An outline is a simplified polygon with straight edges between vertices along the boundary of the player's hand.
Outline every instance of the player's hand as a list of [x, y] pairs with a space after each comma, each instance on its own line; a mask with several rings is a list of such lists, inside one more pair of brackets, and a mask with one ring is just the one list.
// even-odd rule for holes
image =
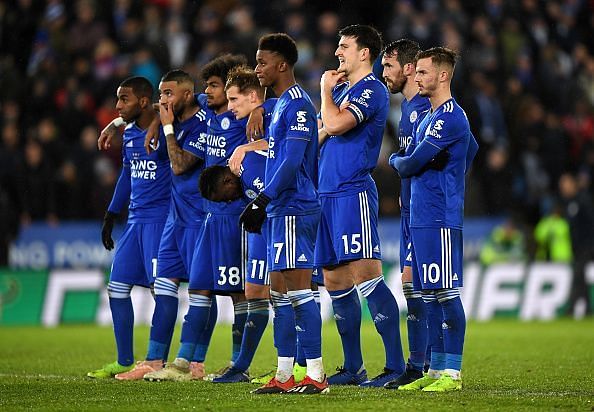
[[340, 72], [336, 70], [329, 70], [324, 72], [321, 78], [320, 85], [322, 91], [329, 92], [339, 83], [346, 77], [344, 72]]
[[445, 149], [441, 151], [426, 165], [426, 169], [431, 170], [442, 171], [446, 166], [449, 160], [450, 156], [450, 155], [447, 149]]
[[112, 250], [114, 247], [114, 242], [112, 238], [112, 232], [115, 219], [117, 215], [114, 213], [107, 211], [105, 214], [103, 221], [102, 228], [101, 232], [102, 242], [106, 250]]
[[236, 147], [228, 161], [228, 165], [230, 168], [231, 172], [237, 176], [241, 176], [241, 166], [243, 161], [245, 157], [246, 152], [244, 146], [240, 145], [240, 146]]
[[394, 153], [391, 154], [389, 158], [389, 164], [394, 170], [398, 171], [394, 163], [395, 159], [399, 158], [403, 156], [404, 156], [404, 150], [402, 149], [401, 148], [398, 152]]
[[266, 218], [266, 208], [270, 200], [265, 194], [261, 193], [249, 203], [241, 214], [239, 218], [240, 225], [243, 224], [245, 230], [251, 233], [261, 233], [261, 228]]
[[112, 139], [117, 137], [118, 129], [113, 123], [110, 123], [102, 130], [98, 139], [97, 145], [99, 150], [106, 150], [110, 148]]
[[246, 136], [248, 141], [261, 139], [264, 135], [264, 109], [260, 106], [252, 111], [248, 117], [248, 121], [246, 127]]
[[173, 106], [172, 104], [168, 102], [164, 102], [159, 105], [159, 111], [161, 123], [164, 126], [168, 124], [173, 124], [174, 120]]
[[149, 154], [158, 148], [159, 134], [160, 120], [158, 116], [153, 119], [151, 123], [147, 129], [145, 138], [144, 142], [144, 146], [147, 154]]

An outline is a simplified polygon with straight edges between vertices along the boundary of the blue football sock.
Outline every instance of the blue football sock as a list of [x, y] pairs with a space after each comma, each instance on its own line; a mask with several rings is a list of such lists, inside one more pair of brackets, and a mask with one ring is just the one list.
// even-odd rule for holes
[[332, 301], [332, 305], [334, 313], [334, 317], [341, 340], [342, 344], [344, 360], [344, 368], [351, 373], [358, 373], [363, 365], [360, 336], [361, 322], [361, 306], [356, 287], [352, 287], [344, 290], [328, 291]]
[[177, 357], [192, 361], [199, 337], [204, 330], [209, 319], [209, 315], [211, 304], [211, 297], [190, 293], [189, 296], [189, 308], [187, 313], [184, 318], [181, 335], [181, 343]]
[[248, 301], [248, 313], [243, 334], [243, 338], [239, 355], [234, 362], [234, 367], [239, 370], [246, 371], [249, 367], [252, 361], [266, 327], [269, 319], [269, 299], [254, 299]]
[[273, 328], [274, 344], [277, 350], [278, 357], [295, 357], [296, 340], [295, 319], [294, 311], [288, 296], [276, 291], [270, 291], [274, 311]]
[[424, 366], [427, 347], [427, 320], [425, 304], [422, 299], [420, 292], [414, 292], [412, 282], [405, 282], [403, 285], [403, 292], [407, 302], [408, 313], [407, 316], [407, 332], [410, 355], [408, 362], [415, 370], [422, 371]]
[[389, 369], [398, 373], [404, 373], [405, 367], [401, 342], [399, 324], [399, 311], [397, 303], [393, 295], [383, 280], [383, 276], [380, 276], [362, 283], [358, 287], [361, 292], [367, 299], [369, 309], [376, 328], [382, 339], [384, 344], [386, 356], [386, 363], [385, 368]]
[[178, 285], [170, 279], [164, 278], [157, 278], [154, 285], [155, 295], [155, 308], [152, 319], [148, 351], [146, 359], [151, 360], [161, 359], [166, 361], [174, 330], [177, 317], [178, 305]]
[[461, 300], [458, 292], [456, 297], [452, 297], [451, 290], [449, 294], [450, 296], [444, 300], [440, 290], [437, 295], [443, 311], [443, 321], [442, 326], [443, 334], [444, 350], [446, 354], [446, 369], [461, 370], [462, 357], [465, 334], [466, 324], [465, 314]]
[[306, 366], [306, 361], [305, 354], [299, 340], [299, 338], [297, 338], [296, 347], [296, 352], [295, 361], [298, 365], [302, 366]]
[[231, 362], [235, 364], [235, 361], [239, 355], [241, 347], [245, 325], [248, 315], [248, 301], [243, 301], [234, 304], [234, 322], [232, 326], [232, 353]]
[[298, 290], [288, 291], [288, 295], [294, 310], [295, 316], [295, 328], [306, 359], [317, 359], [321, 357], [321, 316], [317, 304], [315, 303], [311, 289]]
[[431, 348], [430, 368], [434, 370], [441, 370], [445, 369], [445, 356], [442, 329], [443, 314], [442, 309], [433, 291], [423, 291], [422, 298], [426, 305], [428, 330], [428, 344]]
[[110, 281], [108, 285], [108, 293], [111, 312], [118, 356], [118, 363], [123, 366], [128, 366], [134, 364], [133, 343], [134, 313], [132, 302], [130, 296], [132, 285], [126, 284], [119, 282]]
[[214, 295], [211, 300], [211, 304], [209, 312], [208, 321], [204, 329], [200, 334], [192, 360], [196, 362], [204, 362], [208, 349], [213, 332], [217, 321], [218, 315], [218, 311], [217, 300]]

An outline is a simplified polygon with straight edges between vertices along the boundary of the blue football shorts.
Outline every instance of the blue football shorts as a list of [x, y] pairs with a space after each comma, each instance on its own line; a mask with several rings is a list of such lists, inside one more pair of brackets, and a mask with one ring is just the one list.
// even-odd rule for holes
[[262, 234], [243, 232], [243, 236], [247, 238], [247, 261], [245, 265], [246, 270], [247, 270], [245, 278], [248, 283], [260, 285], [270, 285], [270, 280], [269, 273], [267, 269], [267, 245], [265, 236], [267, 224], [268, 221], [265, 221], [262, 230]]
[[381, 249], [378, 231], [378, 196], [376, 187], [374, 185], [364, 191], [350, 195], [335, 197], [321, 196], [322, 214], [316, 240], [315, 259], [315, 265], [321, 267], [330, 266], [349, 261], [361, 259], [381, 259]]
[[165, 222], [157, 223], [127, 223], [124, 230], [123, 234], [117, 242], [113, 261], [111, 269], [110, 280], [127, 284], [148, 287], [153, 283], [156, 276], [159, 245]]
[[202, 226], [198, 227], [183, 227], [176, 224], [174, 219], [170, 217], [166, 222], [161, 239], [159, 248], [157, 264], [157, 277], [174, 278], [188, 282], [192, 260], [196, 247], [197, 241], [202, 230]]
[[189, 289], [196, 290], [208, 290], [216, 293], [225, 294], [244, 291], [244, 265], [247, 248], [247, 243], [242, 235], [239, 225], [239, 216], [235, 214], [218, 214], [208, 213], [205, 220], [197, 242], [190, 269]]
[[449, 289], [463, 286], [463, 241], [462, 230], [445, 228], [411, 228], [412, 250], [413, 285], [415, 290], [434, 289]]
[[401, 216], [400, 229], [400, 269], [402, 273], [405, 266], [411, 267], [412, 263], [412, 255], [410, 229], [410, 217], [406, 216]]
[[279, 216], [269, 217], [266, 238], [268, 242], [268, 254], [267, 263], [269, 271], [279, 271], [289, 269], [314, 269], [314, 246], [320, 218], [320, 211], [309, 214], [293, 216]]

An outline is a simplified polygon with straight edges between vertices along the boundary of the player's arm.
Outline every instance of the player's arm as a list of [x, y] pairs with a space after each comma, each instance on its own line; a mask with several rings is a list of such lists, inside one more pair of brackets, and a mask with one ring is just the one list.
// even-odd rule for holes
[[99, 150], [107, 150], [111, 146], [111, 142], [113, 138], [117, 137], [118, 129], [126, 124], [122, 117], [119, 117], [114, 119], [102, 130], [98, 139], [97, 145]]
[[415, 149], [410, 156], [400, 156], [396, 153], [392, 154], [389, 160], [389, 164], [398, 172], [401, 177], [406, 178], [412, 177], [422, 171], [425, 166], [443, 150], [440, 147], [431, 142], [427, 139], [424, 139]]
[[276, 98], [272, 98], [267, 100], [261, 105], [256, 108], [250, 113], [246, 126], [246, 136], [248, 140], [257, 140], [263, 138], [265, 134], [264, 119], [266, 115], [272, 113], [275, 105], [278, 99]]
[[101, 234], [103, 246], [108, 250], [114, 249], [114, 244], [112, 237], [113, 223], [130, 197], [131, 191], [131, 173], [129, 164], [124, 158], [124, 161], [121, 172], [115, 187], [112, 199], [104, 216]]
[[325, 142], [329, 135], [327, 131], [325, 129], [322, 121], [319, 117], [317, 121], [318, 127], [318, 144], [320, 148]]
[[261, 140], [256, 140], [249, 143], [237, 146], [229, 159], [228, 164], [232, 172], [233, 173], [238, 176], [240, 175], [240, 168], [246, 153], [249, 152], [259, 150], [268, 150], [268, 141], [264, 139], [259, 139]]
[[174, 119], [173, 108], [169, 103], [160, 104], [160, 117], [166, 139], [167, 147], [173, 173], [176, 175], [181, 175], [193, 167], [199, 160], [199, 158], [193, 154], [181, 148], [178, 144], [175, 136], [173, 124]]
[[334, 102], [332, 98], [332, 89], [344, 78], [344, 73], [333, 70], [329, 70], [322, 75], [321, 82], [321, 115], [325, 131], [330, 135], [341, 135], [349, 131], [357, 125], [357, 120], [352, 111], [348, 109], [349, 105], [338, 107]]
[[479, 145], [471, 131], [470, 134], [470, 139], [467, 151], [466, 158], [465, 173], [467, 173], [472, 163], [472, 162], [478, 151]]

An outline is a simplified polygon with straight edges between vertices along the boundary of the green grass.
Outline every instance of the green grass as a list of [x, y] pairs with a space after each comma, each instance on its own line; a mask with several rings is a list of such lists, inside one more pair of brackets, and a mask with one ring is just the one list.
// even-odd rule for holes
[[[284, 396], [258, 396], [248, 393], [254, 386], [249, 384], [217, 385], [208, 382], [166, 383], [95, 381], [85, 377], [86, 372], [114, 360], [112, 329], [92, 326], [71, 326], [52, 329], [14, 327], [0, 329], [0, 410], [42, 409], [47, 410], [208, 410], [312, 410], [404, 410], [519, 410], [523, 409], [544, 410], [558, 409], [594, 411], [594, 319], [582, 321], [563, 320], [547, 323], [522, 323], [508, 320], [485, 323], [470, 323], [468, 327], [463, 370], [465, 387], [462, 392], [445, 394], [407, 393], [386, 390], [332, 387], [329, 395], [308, 397]], [[369, 322], [363, 328], [364, 359], [370, 376], [379, 373], [383, 365], [383, 352], [380, 340]], [[230, 327], [218, 326], [207, 359], [207, 369], [213, 371], [225, 365], [230, 355]], [[342, 354], [338, 337], [333, 322], [324, 326], [324, 363], [329, 372], [341, 363]], [[256, 375], [272, 369], [276, 359], [269, 326], [252, 366], [252, 374]], [[137, 328], [136, 339], [137, 358], [145, 354], [148, 328]]]

